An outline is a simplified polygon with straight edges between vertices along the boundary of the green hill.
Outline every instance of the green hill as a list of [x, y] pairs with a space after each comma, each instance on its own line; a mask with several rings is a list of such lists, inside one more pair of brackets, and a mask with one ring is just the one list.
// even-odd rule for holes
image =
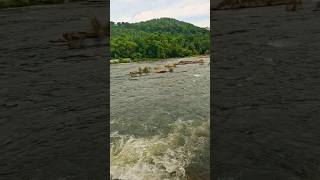
[[170, 18], [162, 18], [136, 23], [129, 23], [125, 22], [117, 23], [111, 22], [111, 41], [110, 45], [111, 49], [111, 58], [129, 58], [133, 59], [154, 58], [163, 58], [182, 57], [209, 53], [210, 44], [209, 37], [209, 31], [204, 28], [197, 27], [192, 24]]

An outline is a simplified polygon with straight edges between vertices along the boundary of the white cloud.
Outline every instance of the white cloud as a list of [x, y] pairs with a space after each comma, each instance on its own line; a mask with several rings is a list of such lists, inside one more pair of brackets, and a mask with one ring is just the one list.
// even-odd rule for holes
[[180, 18], [184, 17], [201, 16], [208, 16], [209, 18], [210, 10], [210, 2], [204, 2], [200, 3], [195, 1], [185, 1], [188, 3], [179, 3], [175, 5], [169, 5], [163, 8], [151, 9], [140, 13], [135, 16], [134, 16], [133, 20], [136, 21], [143, 21], [159, 17], [165, 17]]
[[112, 0], [112, 4], [114, 2], [129, 3], [133, 3], [139, 1], [137, 0]]
[[205, 20], [194, 21], [193, 24], [199, 27], [210, 27], [210, 20], [209, 19], [205, 19]]
[[125, 22], [136, 22], [148, 20], [155, 18], [166, 17], [175, 18], [180, 20], [189, 22], [199, 26], [209, 26], [210, 12], [210, 0], [111, 0], [111, 20], [118, 22], [120, 21]]

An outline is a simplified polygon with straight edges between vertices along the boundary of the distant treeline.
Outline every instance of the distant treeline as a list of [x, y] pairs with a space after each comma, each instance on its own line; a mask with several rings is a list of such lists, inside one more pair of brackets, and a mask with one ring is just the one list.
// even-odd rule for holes
[[191, 24], [169, 18], [162, 18], [136, 23], [117, 23], [111, 22], [111, 41], [110, 45], [111, 49], [111, 59], [128, 58], [134, 59], [153, 58], [164, 58], [181, 57], [204, 54], [208, 54], [210, 49], [209, 30], [195, 26]]

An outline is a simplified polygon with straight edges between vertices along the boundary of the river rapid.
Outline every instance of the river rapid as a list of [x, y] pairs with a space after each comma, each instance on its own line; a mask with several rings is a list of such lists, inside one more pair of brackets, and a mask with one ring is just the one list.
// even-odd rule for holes
[[[110, 158], [111, 164], [110, 171], [112, 179], [135, 180], [157, 180], [210, 179], [209, 160], [210, 148], [209, 141], [210, 133], [209, 129], [210, 125], [209, 121], [210, 117], [210, 60], [208, 56], [203, 56], [148, 62], [120, 64], [111, 65], [111, 143]], [[187, 61], [192, 61], [203, 59], [205, 63], [199, 64], [177, 65], [173, 72], [161, 73], [155, 73], [153, 68], [175, 63], [182, 60]], [[129, 72], [135, 71], [140, 67], [145, 67], [146, 65], [152, 69], [150, 73], [137, 77], [130, 77]]]

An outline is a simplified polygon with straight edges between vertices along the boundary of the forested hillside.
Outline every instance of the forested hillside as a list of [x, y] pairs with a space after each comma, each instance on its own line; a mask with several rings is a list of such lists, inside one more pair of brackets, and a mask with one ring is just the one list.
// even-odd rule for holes
[[111, 59], [124, 58], [138, 59], [149, 58], [161, 58], [182, 57], [209, 53], [210, 40], [209, 39], [209, 31], [204, 28], [197, 27], [191, 24], [169, 18], [162, 18], [136, 23], [117, 23], [111, 22], [111, 45], [110, 43], [111, 51]]

